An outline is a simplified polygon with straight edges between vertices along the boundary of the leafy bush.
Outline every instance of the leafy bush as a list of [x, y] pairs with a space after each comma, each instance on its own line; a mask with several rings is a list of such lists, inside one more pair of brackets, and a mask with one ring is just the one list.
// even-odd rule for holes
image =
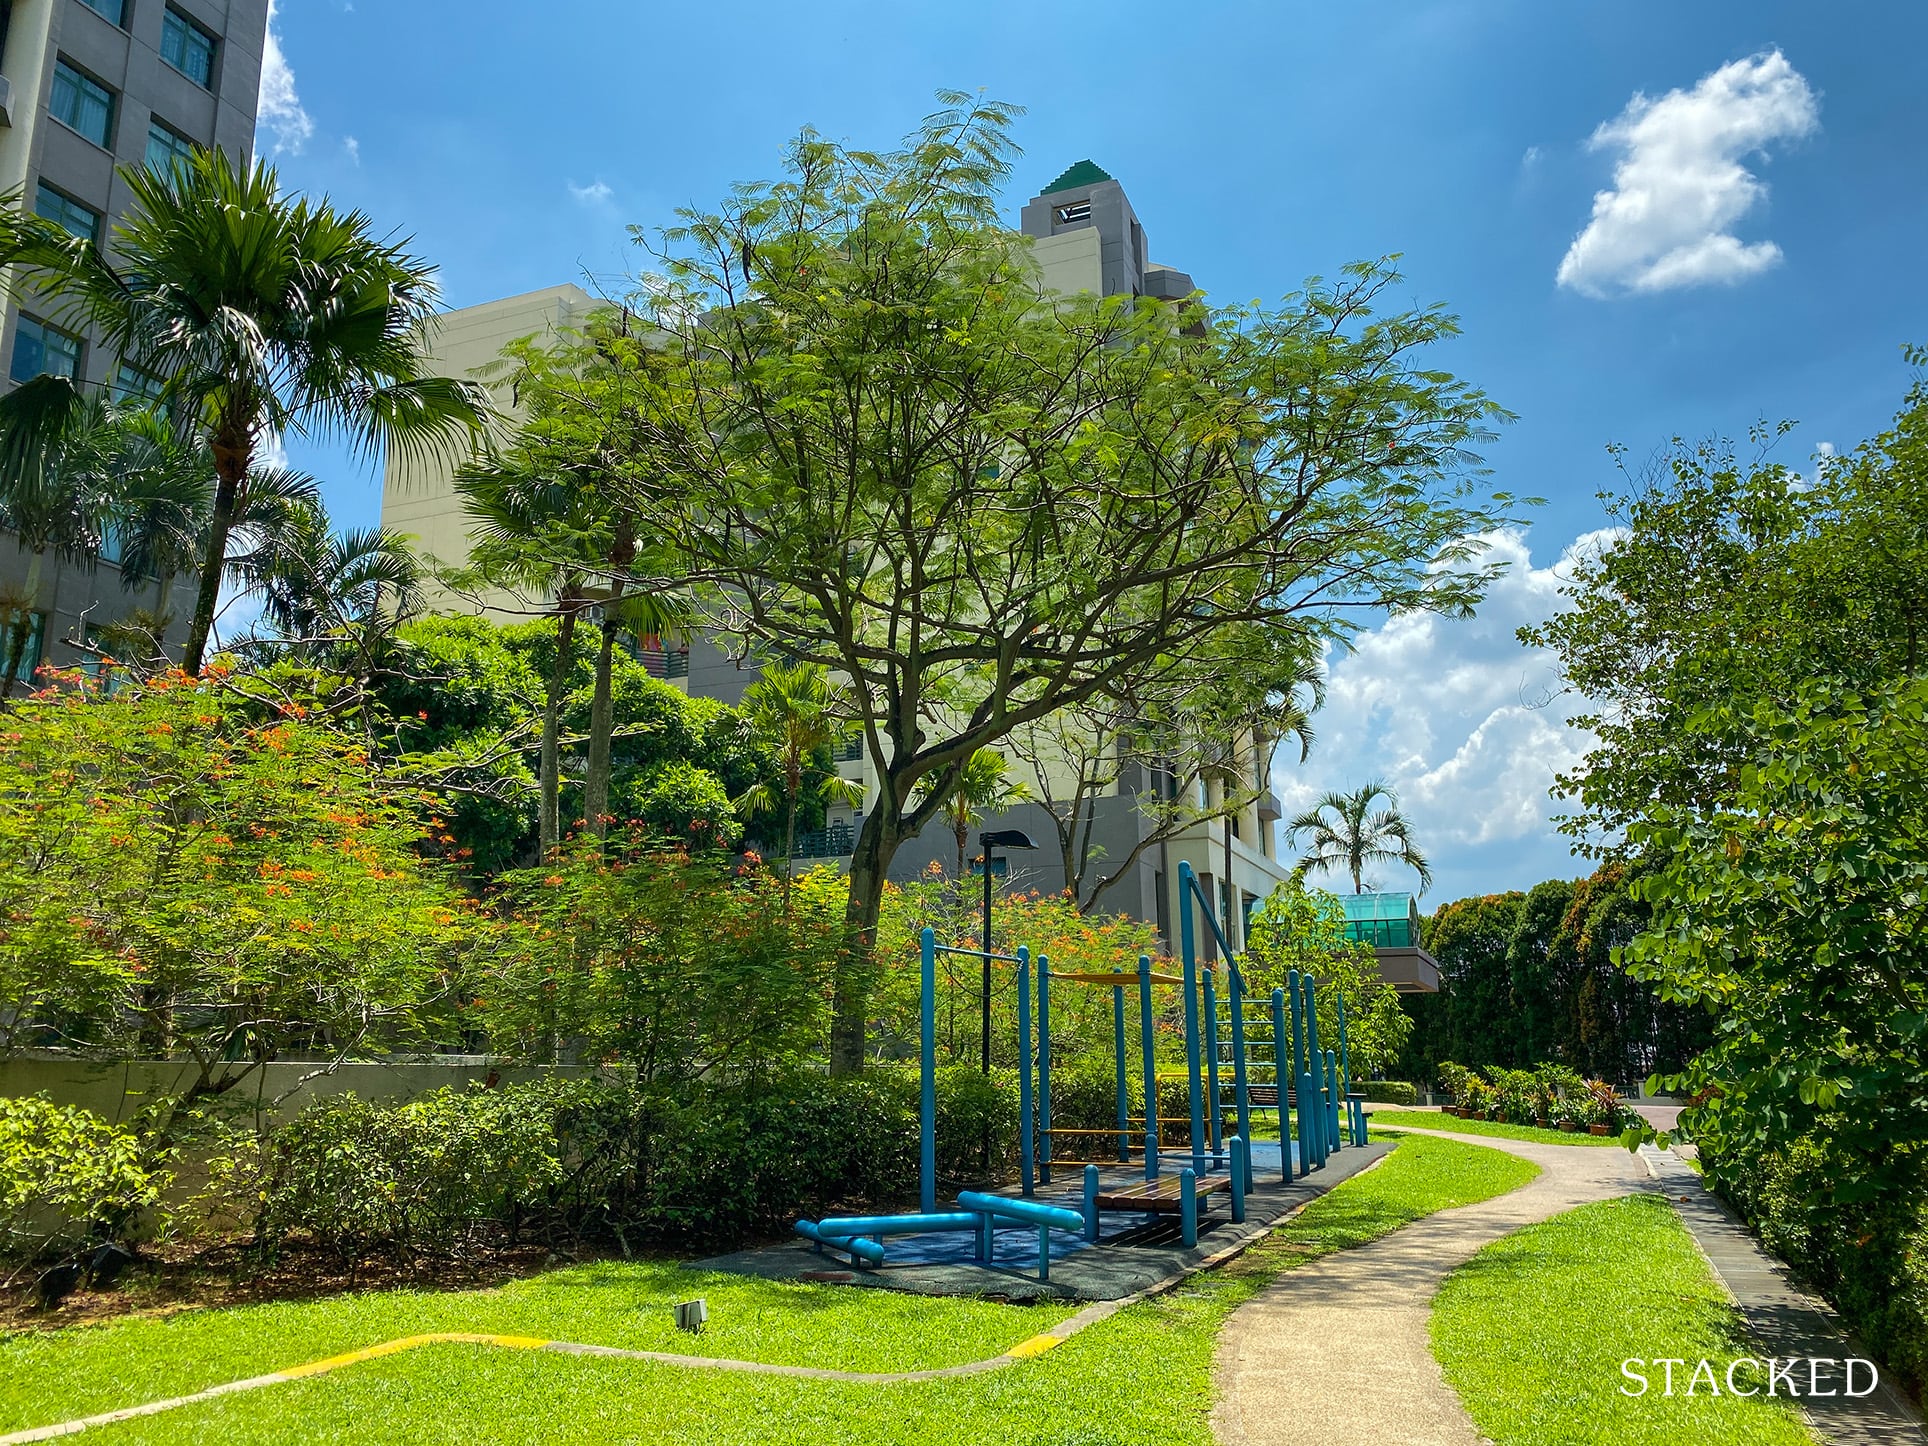
[[[266, 1248], [302, 1236], [349, 1258], [373, 1251], [446, 1252], [499, 1232], [729, 1244], [752, 1232], [782, 1230], [798, 1213], [901, 1200], [916, 1190], [917, 1092], [913, 1073], [885, 1069], [847, 1080], [804, 1071], [728, 1085], [692, 1084], [665, 1093], [609, 1080], [547, 1080], [495, 1089], [440, 1090], [406, 1103], [383, 1106], [347, 1095], [319, 1102], [273, 1135], [256, 1234]], [[965, 1086], [961, 1070], [940, 1092], [940, 1161], [979, 1147], [964, 1120], [1005, 1117]], [[1004, 1139], [1015, 1139], [1015, 1104]], [[972, 1098], [979, 1104], [976, 1116], [958, 1104]], [[994, 1081], [988, 1099], [1005, 1098]]]
[[487, 992], [477, 1001], [496, 1048], [528, 1058], [553, 1059], [560, 1040], [582, 1058], [631, 1064], [645, 1084], [705, 1077], [735, 1082], [784, 1071], [820, 1049], [828, 1033], [828, 974], [835, 951], [835, 922], [808, 900], [791, 900], [770, 873], [734, 861], [668, 849], [637, 829], [600, 847], [591, 839], [566, 848], [544, 866], [506, 876], [499, 902], [507, 918]]
[[1817, 1134], [1753, 1159], [1703, 1143], [1700, 1156], [1707, 1178], [1757, 1232], [1764, 1246], [1789, 1263], [1838, 1309], [1852, 1330], [1887, 1364], [1890, 1377], [1918, 1392], [1928, 1383], [1928, 1205], [1928, 1162], [1919, 1151], [1896, 1163], [1899, 1175], [1912, 1171], [1917, 1186], [1874, 1205], [1839, 1202], [1834, 1193], [1846, 1152], [1829, 1136]]
[[53, 1243], [91, 1237], [106, 1238], [121, 1234], [134, 1216], [157, 1203], [160, 1181], [143, 1166], [140, 1143], [133, 1134], [84, 1109], [55, 1105], [44, 1096], [0, 1099], [0, 1253], [33, 1256]]
[[399, 1105], [381, 1105], [347, 1094], [320, 1101], [275, 1132], [256, 1234], [269, 1245], [298, 1232], [348, 1258], [382, 1246], [411, 1251], [448, 1249], [481, 1226], [511, 1222], [562, 1179], [554, 1118], [562, 1090], [544, 1084], [495, 1091], [442, 1089]]
[[995, 1067], [988, 1076], [975, 1066], [955, 1063], [937, 1068], [937, 1168], [940, 1175], [953, 1179], [982, 1179], [986, 1174], [1004, 1172], [1015, 1165], [1019, 1151], [1019, 1099], [1017, 1071]]
[[1368, 1102], [1399, 1106], [1411, 1106], [1417, 1103], [1418, 1093], [1416, 1086], [1408, 1082], [1384, 1080], [1374, 1080], [1355, 1085]]

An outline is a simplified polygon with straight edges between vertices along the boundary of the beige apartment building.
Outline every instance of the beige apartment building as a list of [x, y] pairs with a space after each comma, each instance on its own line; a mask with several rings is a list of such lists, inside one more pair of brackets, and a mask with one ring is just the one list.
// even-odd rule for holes
[[[1150, 847], [1102, 897], [1103, 907], [1154, 922], [1169, 940], [1178, 912], [1178, 864], [1189, 861], [1220, 915], [1230, 914], [1235, 948], [1250, 910], [1289, 874], [1277, 842], [1278, 803], [1267, 786], [1272, 746], [1254, 738], [1245, 767], [1257, 798], [1230, 820], [1199, 824]], [[1181, 299], [1195, 290], [1189, 274], [1150, 261], [1149, 240], [1120, 183], [1090, 162], [1081, 160], [1025, 205], [1020, 218], [1048, 291]], [[579, 324], [598, 304], [582, 288], [567, 284], [445, 313], [429, 341], [439, 368], [449, 375], [475, 375], [499, 359], [503, 348], [520, 338], [553, 334]], [[446, 564], [467, 559], [472, 525], [463, 513], [447, 468], [390, 460], [385, 476], [382, 521]], [[736, 704], [759, 672], [756, 660], [728, 638], [698, 638], [687, 646], [639, 653], [649, 670], [694, 694]], [[1170, 776], [1127, 765], [1112, 790], [1091, 805], [1091, 843], [1104, 860], [1123, 861], [1148, 833], [1142, 801], [1153, 793], [1168, 800], [1179, 785]], [[989, 827], [1022, 829], [1042, 846], [1036, 853], [1013, 853], [1008, 864], [1014, 881], [1051, 893], [1066, 887], [1052, 821], [1040, 804], [1027, 803], [990, 822]], [[901, 849], [892, 867], [893, 877], [913, 878], [935, 860], [955, 868], [955, 838], [938, 823]], [[812, 863], [847, 858], [861, 819], [861, 809], [833, 808], [824, 829], [802, 841]], [[544, 611], [541, 600], [498, 594], [470, 597], [443, 591], [431, 599], [438, 610], [481, 611], [505, 621]], [[844, 775], [874, 788], [873, 770], [860, 745], [852, 744], [838, 761]], [[1219, 784], [1193, 783], [1200, 806], [1218, 806]], [[508, 389], [497, 382], [497, 404], [508, 405]], [[1068, 781], [1060, 776], [1051, 790], [1062, 797]]]
[[[132, 199], [120, 167], [165, 166], [198, 145], [246, 158], [252, 152], [269, 0], [0, 0], [0, 191], [17, 193], [34, 211], [75, 233], [103, 242]], [[156, 584], [123, 588], [113, 538], [93, 565], [44, 558], [35, 597], [23, 598], [30, 560], [10, 537], [0, 541], [0, 596], [28, 606], [32, 620], [26, 671], [43, 661], [66, 667], [86, 656], [70, 645], [101, 624], [140, 607], [162, 607], [175, 614], [171, 641], [183, 637], [193, 602], [193, 584], [183, 579], [164, 597]], [[122, 393], [148, 391], [153, 384], [87, 335], [37, 312], [30, 302], [0, 312], [0, 355], [7, 359], [5, 387], [51, 372]]]

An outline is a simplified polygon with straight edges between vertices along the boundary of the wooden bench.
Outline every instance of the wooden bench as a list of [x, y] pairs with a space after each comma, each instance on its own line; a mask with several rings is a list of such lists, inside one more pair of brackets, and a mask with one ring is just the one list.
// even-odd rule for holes
[[1181, 1166], [1150, 1180], [1136, 1180], [1122, 1185], [1106, 1185], [1096, 1166], [1086, 1167], [1084, 1207], [1088, 1240], [1097, 1241], [1099, 1216], [1104, 1210], [1179, 1216], [1183, 1243], [1189, 1248], [1196, 1245], [1201, 1208], [1216, 1192], [1229, 1194], [1233, 1223], [1243, 1223], [1245, 1216], [1245, 1196], [1250, 1187], [1250, 1161], [1243, 1142], [1233, 1136], [1232, 1171], [1192, 1177], [1188, 1193], [1186, 1179], [1193, 1176], [1191, 1168]]

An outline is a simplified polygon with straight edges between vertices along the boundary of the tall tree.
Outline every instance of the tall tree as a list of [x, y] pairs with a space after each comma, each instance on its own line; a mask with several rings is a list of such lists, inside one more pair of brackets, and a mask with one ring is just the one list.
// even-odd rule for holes
[[[1384, 783], [1375, 779], [1349, 793], [1329, 792], [1311, 809], [1292, 819], [1286, 826], [1286, 837], [1294, 843], [1304, 838], [1308, 846], [1297, 867], [1304, 872], [1340, 870], [1351, 877], [1355, 893], [1363, 892], [1365, 869], [1379, 863], [1398, 863], [1413, 869], [1423, 890], [1433, 882], [1428, 861], [1412, 840], [1410, 825], [1399, 808], [1395, 792]], [[1375, 803], [1383, 799], [1384, 807], [1374, 808]]]
[[335, 531], [326, 510], [317, 499], [303, 497], [277, 506], [257, 548], [236, 560], [231, 571], [242, 587], [260, 601], [263, 618], [275, 631], [279, 645], [302, 655], [347, 642], [366, 653], [378, 637], [390, 635], [399, 623], [421, 610], [423, 565], [401, 536], [382, 528]]
[[748, 818], [781, 810], [783, 815], [783, 873], [787, 890], [794, 854], [798, 811], [808, 788], [822, 803], [862, 804], [862, 787], [829, 771], [811, 779], [813, 757], [840, 742], [847, 732], [843, 695], [820, 665], [774, 663], [765, 668], [759, 680], [746, 689], [742, 705], [753, 734], [771, 743], [777, 752], [781, 777], [779, 786], [763, 779], [747, 790], [737, 802]]
[[845, 678], [878, 782], [853, 853], [831, 1067], [855, 1071], [864, 1059], [875, 926], [887, 869], [899, 846], [939, 814], [968, 758], [1025, 724], [1120, 689], [1161, 658], [1195, 658], [1224, 628], [1249, 625], [1317, 639], [1342, 635], [1377, 607], [1470, 611], [1491, 575], [1475, 538], [1510, 513], [1511, 498], [1473, 499], [1470, 452], [1504, 413], [1422, 355], [1457, 329], [1441, 309], [1377, 312], [1396, 279], [1381, 266], [1355, 266], [1274, 308], [1178, 306], [1046, 294], [1027, 244], [998, 224], [997, 189], [1009, 169], [1011, 107], [947, 94], [945, 106], [893, 153], [846, 149], [807, 132], [791, 146], [785, 180], [743, 188], [665, 235], [661, 262], [670, 280], [637, 299], [659, 328], [655, 389], [637, 393], [629, 505], [650, 520], [721, 626]]
[[220, 151], [198, 153], [164, 170], [125, 168], [119, 173], [132, 202], [104, 246], [19, 207], [0, 212], [0, 258], [11, 294], [31, 293], [58, 317], [90, 326], [124, 361], [164, 380], [163, 401], [207, 441], [217, 476], [184, 665], [197, 674], [203, 661], [228, 560], [228, 533], [245, 506], [256, 457], [274, 438], [289, 432], [341, 435], [365, 455], [387, 448], [409, 453], [450, 446], [472, 437], [492, 413], [485, 394], [474, 382], [427, 375], [422, 333], [437, 300], [432, 268], [396, 243], [377, 239], [367, 215], [283, 194], [271, 166], [238, 163]]
[[956, 868], [953, 876], [960, 888], [966, 876], [969, 832], [990, 817], [1031, 799], [1033, 793], [1023, 780], [1011, 777], [1009, 762], [998, 750], [986, 748], [975, 751], [956, 773], [942, 808], [943, 819], [954, 835], [956, 846]]

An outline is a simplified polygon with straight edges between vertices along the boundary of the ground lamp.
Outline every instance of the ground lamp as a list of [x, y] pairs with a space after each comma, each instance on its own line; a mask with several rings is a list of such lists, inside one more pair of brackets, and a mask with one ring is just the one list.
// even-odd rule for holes
[[991, 922], [992, 896], [992, 852], [995, 848], [1035, 850], [1038, 846], [1024, 831], [1013, 829], [984, 831], [979, 835], [982, 848], [983, 886], [981, 1007], [982, 1014], [981, 1043], [982, 1068], [988, 1076], [991, 1066], [991, 989], [992, 985]]

